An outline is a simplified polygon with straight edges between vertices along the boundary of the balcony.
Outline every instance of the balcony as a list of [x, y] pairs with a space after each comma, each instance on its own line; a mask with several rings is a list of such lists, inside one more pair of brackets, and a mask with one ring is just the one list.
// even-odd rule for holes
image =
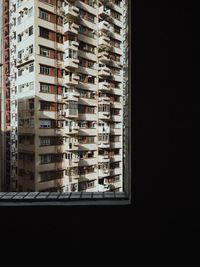
[[101, 36], [99, 39], [99, 44], [100, 46], [105, 45], [109, 45], [110, 39], [108, 36]]
[[[92, 180], [92, 181], [97, 179], [98, 177], [98, 172], [88, 172], [90, 173], [86, 173], [79, 176], [79, 182], [88, 181], [88, 180]], [[95, 189], [93, 188], [92, 188], [93, 190]], [[86, 166], [85, 168], [87, 168]]]
[[115, 175], [121, 175], [122, 173], [122, 168], [114, 168], [116, 169], [111, 169], [110, 171], [110, 175], [114, 176]]
[[72, 130], [75, 131], [77, 131], [81, 128], [77, 125], [73, 125], [75, 126], [72, 126]]
[[66, 118], [77, 118], [78, 116], [78, 109], [72, 109], [74, 110], [68, 109], [63, 109], [62, 112], [62, 116]]
[[66, 152], [73, 151], [78, 151], [79, 147], [79, 145], [78, 141], [74, 141], [73, 143], [65, 143], [64, 145], [64, 149]]
[[122, 128], [117, 129], [119, 128], [111, 128], [111, 134], [114, 135], [122, 135], [123, 130], [122, 129]]
[[96, 157], [90, 157], [92, 158], [88, 158], [80, 159], [79, 164], [79, 166], [90, 166], [95, 165], [99, 162], [98, 161]]
[[117, 148], [115, 149], [119, 148], [122, 148], [123, 147], [123, 143], [121, 142], [111, 142], [110, 145], [111, 150], [112, 149]]
[[70, 23], [71, 22], [68, 22], [64, 24], [64, 32], [66, 33], [67, 32], [71, 32], [75, 34], [78, 34], [79, 25], [74, 22]]
[[95, 144], [79, 144], [79, 149], [83, 151], [92, 151], [97, 150], [98, 146], [97, 148], [97, 143], [93, 143]]
[[109, 76], [111, 76], [111, 72], [109, 68], [105, 66], [104, 67], [100, 67], [99, 70], [99, 76], [111, 77]]
[[112, 108], [122, 109], [123, 105], [123, 103], [121, 102], [116, 101], [112, 101], [111, 104], [112, 104]]
[[99, 90], [105, 91], [109, 91], [110, 89], [110, 84], [107, 82], [100, 82], [99, 85]]
[[77, 158], [73, 158], [71, 159], [64, 159], [63, 163], [64, 167], [65, 168], [74, 167], [78, 167], [79, 159]]
[[[117, 155], [113, 155], [111, 158], [111, 162], [117, 162], [122, 161], [122, 157], [123, 159], [122, 155], [118, 154]], [[122, 146], [121, 147], [122, 149]]]
[[99, 155], [98, 160], [99, 162], [104, 163], [109, 163], [110, 161], [109, 155]]
[[73, 73], [70, 77], [70, 75], [65, 75], [64, 78], [64, 82], [65, 84], [70, 86], [77, 85], [78, 85], [80, 78], [77, 74]]
[[107, 33], [110, 31], [110, 26], [109, 22], [105, 21], [103, 21], [99, 23], [99, 31], [101, 31]]
[[107, 185], [103, 185], [99, 184], [98, 186], [98, 190], [99, 192], [103, 192], [110, 191]]
[[98, 51], [99, 53], [104, 52], [110, 52], [113, 48], [113, 46], [109, 43], [107, 44], [99, 44], [98, 49]]
[[71, 174], [67, 175], [69, 174], [65, 175], [64, 176], [64, 177], [70, 180], [74, 180], [79, 178], [79, 174], [73, 173]]
[[80, 126], [71, 126], [73, 127], [68, 127], [69, 131], [68, 135], [69, 134], [73, 134], [73, 135], [78, 133], [79, 127]]
[[123, 119], [122, 115], [112, 115], [111, 118], [112, 121], [116, 121], [121, 122]]
[[99, 114], [99, 119], [102, 120], [110, 120], [110, 112], [108, 111], [103, 111], [105, 112], [101, 112], [97, 113]]
[[79, 64], [79, 60], [74, 58], [65, 58], [64, 60], [64, 64], [65, 68], [71, 69], [75, 69], [78, 68]]
[[97, 174], [99, 174], [99, 178], [110, 176], [110, 170], [108, 169], [99, 169], [99, 173]]
[[65, 51], [69, 49], [72, 49], [78, 51], [79, 42], [75, 41], [65, 41], [64, 44], [64, 49]]
[[56, 129], [55, 134], [55, 135], [60, 136], [64, 136], [69, 134], [69, 128], [58, 128], [60, 129]]
[[108, 63], [112, 60], [109, 58], [109, 53], [104, 51], [104, 52], [99, 53], [98, 58], [99, 56], [99, 61], [103, 63]]
[[111, 13], [111, 10], [110, 9], [106, 9], [106, 8], [103, 4], [99, 9], [99, 16], [104, 19], [110, 17]]
[[109, 141], [99, 141], [98, 146], [98, 147], [103, 149], [104, 148], [110, 148], [110, 144]]
[[105, 104], [109, 104], [110, 102], [110, 97], [105, 96], [99, 97], [98, 102], [99, 100], [99, 104], [103, 103], [102, 104], [105, 102]]
[[78, 8], [73, 5], [66, 5], [64, 4], [62, 8], [63, 11], [65, 16], [71, 16], [76, 18], [77, 16], [78, 18], [79, 12], [79, 8]]

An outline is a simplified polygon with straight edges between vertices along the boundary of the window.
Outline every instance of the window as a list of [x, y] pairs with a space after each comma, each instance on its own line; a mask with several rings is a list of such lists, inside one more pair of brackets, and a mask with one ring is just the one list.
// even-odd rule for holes
[[68, 50], [69, 54], [69, 58], [72, 58], [77, 59], [78, 57], [78, 52], [75, 50], [70, 49]]
[[34, 70], [34, 63], [31, 63], [29, 66], [29, 72], [33, 72]]
[[40, 30], [40, 37], [42, 37], [48, 39], [49, 39], [50, 31], [47, 29], [41, 27], [39, 28]]
[[50, 138], [46, 137], [48, 138], [42, 137], [44, 138], [40, 138], [40, 145], [42, 146], [46, 146], [50, 145]]
[[50, 75], [50, 68], [46, 66], [41, 65], [40, 68], [40, 72], [41, 74]]
[[93, 23], [94, 23], [95, 16], [89, 13], [88, 12], [87, 20]]
[[18, 59], [22, 59], [22, 55], [24, 51], [25, 50], [22, 50], [18, 52]]
[[41, 155], [41, 164], [44, 164], [51, 163], [52, 159], [51, 160], [51, 155]]
[[85, 81], [87, 77], [88, 76], [80, 73], [79, 76], [80, 78], [80, 82], [85, 82]]
[[51, 120], [41, 120], [40, 123], [40, 127], [43, 128], [51, 128]]
[[99, 141], [103, 141], [108, 142], [109, 140], [109, 134], [101, 134], [103, 135], [99, 135]]
[[41, 47], [40, 45], [40, 55], [47, 57], [49, 57], [50, 53], [50, 50], [48, 48], [44, 47]]
[[69, 114], [72, 115], [76, 115], [78, 111], [78, 103], [74, 101], [70, 101], [69, 104]]
[[22, 21], [22, 17], [20, 15], [17, 19], [17, 24], [20, 25]]
[[99, 112], [110, 112], [110, 105], [104, 104], [103, 105], [99, 105]]
[[93, 46], [84, 42], [80, 41], [79, 45], [79, 49], [82, 50], [92, 53], [96, 52], [95, 51], [95, 46]]
[[34, 82], [30, 82], [29, 85], [29, 90], [33, 90], [34, 88]]
[[22, 40], [22, 35], [20, 34], [18, 34], [18, 42], [21, 42]]
[[47, 102], [41, 102], [40, 107], [41, 110], [50, 110], [51, 108], [51, 103]]
[[95, 82], [95, 77], [93, 76], [88, 76], [88, 83], [90, 83], [94, 84]]
[[50, 91], [50, 85], [48, 84], [41, 83], [40, 86], [40, 91], [44, 93], [49, 93]]
[[33, 26], [32, 26], [30, 27], [29, 28], [29, 36], [33, 34]]
[[62, 52], [57, 52], [57, 59], [62, 61], [63, 59], [64, 53]]
[[56, 36], [56, 41], [59, 43], [63, 43], [63, 35], [57, 33]]
[[49, 14], [45, 11], [41, 9], [39, 9], [39, 16], [40, 18], [45, 20], [48, 21], [49, 19]]
[[115, 25], [114, 26], [114, 32], [118, 34], [120, 34], [121, 30], [119, 29], [121, 28]]
[[33, 110], [34, 108], [34, 99], [29, 99], [29, 110]]
[[19, 69], [18, 70], [18, 76], [21, 76], [23, 71], [23, 69], [21, 68]]
[[33, 45], [30, 45], [29, 48], [29, 54], [33, 54]]
[[88, 188], [94, 187], [95, 185], [94, 181], [92, 182], [88, 182], [87, 185]]

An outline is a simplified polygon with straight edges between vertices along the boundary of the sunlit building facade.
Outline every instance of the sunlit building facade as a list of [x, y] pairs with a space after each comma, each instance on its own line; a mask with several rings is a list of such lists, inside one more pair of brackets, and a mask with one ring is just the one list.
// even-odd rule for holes
[[3, 179], [1, 181], [1, 191], [53, 191], [76, 192], [123, 191], [123, 130], [124, 78], [123, 57], [125, 42], [124, 25], [126, 1], [117, 0], [82, 0], [76, 1], [46, 0], [9, 0], [2, 3], [3, 14], [1, 24], [2, 77], [1, 82], [1, 137], [2, 151], [1, 170]]

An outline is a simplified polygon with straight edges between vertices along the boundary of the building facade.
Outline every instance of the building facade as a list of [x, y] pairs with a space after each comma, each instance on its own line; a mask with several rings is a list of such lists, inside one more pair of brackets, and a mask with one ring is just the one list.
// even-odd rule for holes
[[2, 8], [4, 15], [2, 19], [2, 32], [3, 40], [2, 45], [3, 57], [1, 101], [2, 106], [1, 119], [1, 142], [4, 148], [2, 170], [4, 179], [1, 180], [2, 188], [6, 191], [53, 191], [76, 192], [123, 191], [123, 103], [124, 77], [123, 73], [124, 21], [124, 10], [126, 3], [120, 0], [70, 0], [66, 1], [62, 0], [4, 0]]
[[131, 146], [129, 137], [131, 125], [130, 120], [131, 116], [130, 115], [131, 105], [130, 107], [131, 97], [131, 91], [129, 88], [130, 84], [129, 83], [130, 79], [128, 78], [131, 76], [130, 55], [130, 49], [129, 44], [130, 32], [129, 28], [130, 22], [129, 10], [131, 10], [130, 1], [122, 0], [123, 4], [123, 108], [123, 156], [124, 160], [123, 161], [123, 178], [124, 188], [128, 193], [130, 186], [129, 181], [131, 180], [127, 177], [130, 175], [129, 170], [132, 168], [129, 168], [130, 160], [129, 161], [130, 155], [130, 148]]

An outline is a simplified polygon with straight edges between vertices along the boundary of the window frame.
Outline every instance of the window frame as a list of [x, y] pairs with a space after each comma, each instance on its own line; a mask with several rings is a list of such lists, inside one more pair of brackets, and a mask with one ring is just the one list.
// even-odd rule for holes
[[[131, 86], [132, 82], [130, 81], [128, 85], [128, 128], [126, 133], [128, 136], [128, 146], [129, 148], [127, 152], [128, 160], [127, 159], [128, 167], [125, 172], [124, 179], [124, 192], [99, 192], [95, 193], [83, 192], [61, 192], [63, 193], [55, 192], [4, 192], [0, 192], [0, 206], [102, 206], [121, 206], [132, 205], [132, 177], [132, 173], [133, 173], [131, 168], [132, 164], [132, 142], [131, 138], [132, 130], [132, 116], [131, 112], [132, 102], [132, 97]], [[127, 0], [128, 1], [129, 19], [129, 31], [128, 35], [129, 41], [129, 60], [131, 63], [132, 55], [130, 42], [131, 40], [131, 22], [132, 18], [130, 10], [131, 10], [131, 0]], [[131, 73], [131, 64], [129, 64], [129, 71], [128, 69], [129, 80], [133, 79], [132, 78]]]

